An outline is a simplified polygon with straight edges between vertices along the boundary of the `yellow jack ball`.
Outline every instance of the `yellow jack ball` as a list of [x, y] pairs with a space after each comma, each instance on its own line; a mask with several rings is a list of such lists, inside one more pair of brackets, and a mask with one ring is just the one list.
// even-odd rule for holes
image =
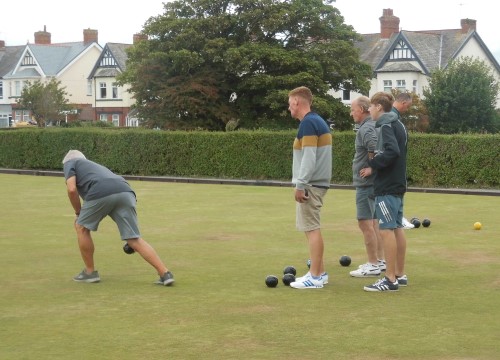
[[482, 226], [483, 225], [479, 222], [475, 222], [474, 225], [474, 229], [476, 230], [480, 230]]

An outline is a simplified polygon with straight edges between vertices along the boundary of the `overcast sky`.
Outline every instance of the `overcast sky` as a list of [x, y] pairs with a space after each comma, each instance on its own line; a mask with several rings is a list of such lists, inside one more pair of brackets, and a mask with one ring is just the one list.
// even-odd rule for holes
[[[89, 28], [98, 30], [99, 43], [103, 46], [108, 42], [123, 43], [132, 43], [133, 34], [141, 31], [145, 22], [149, 17], [163, 14], [163, 1], [153, 0], [144, 0], [136, 2], [129, 2], [121, 0], [89, 0], [81, 1], [41, 0], [23, 0], [19, 2], [12, 0], [2, 1], [2, 21], [0, 21], [0, 40], [4, 40], [7, 46], [22, 45], [34, 41], [34, 32], [43, 30], [44, 26], [51, 35], [52, 43], [83, 41], [83, 29]], [[398, 0], [337, 0], [334, 5], [339, 9], [347, 24], [352, 25], [356, 31], [362, 34], [380, 32], [380, 18], [384, 8], [392, 8], [395, 16], [400, 17], [400, 27], [404, 30], [432, 30], [460, 28], [460, 19], [465, 18], [477, 20], [477, 32], [500, 63], [500, 32], [497, 28], [498, 24], [498, 11], [494, 10], [494, 0], [420, 0], [415, 2]]]

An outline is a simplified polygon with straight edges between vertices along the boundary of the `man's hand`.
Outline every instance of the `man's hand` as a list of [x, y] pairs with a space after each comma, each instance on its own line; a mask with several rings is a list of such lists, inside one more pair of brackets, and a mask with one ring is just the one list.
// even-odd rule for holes
[[371, 167], [367, 167], [360, 170], [359, 175], [363, 178], [365, 178], [371, 176], [373, 172], [373, 169]]
[[302, 203], [306, 202], [309, 198], [308, 194], [306, 189], [301, 190], [297, 189], [295, 189], [295, 201], [301, 203]]

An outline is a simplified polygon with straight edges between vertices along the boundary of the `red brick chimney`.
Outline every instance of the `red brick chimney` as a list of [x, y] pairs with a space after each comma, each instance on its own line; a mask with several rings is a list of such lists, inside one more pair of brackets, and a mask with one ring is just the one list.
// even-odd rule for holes
[[88, 44], [94, 42], [98, 43], [98, 30], [96, 30], [88, 28], [83, 30], [83, 36], [84, 44]]
[[148, 40], [148, 36], [144, 34], [143, 34], [138, 33], [133, 35], [133, 44], [135, 44], [139, 42], [140, 41], [144, 40]]
[[470, 31], [475, 31], [476, 29], [476, 20], [470, 19], [461, 19], [461, 25], [462, 33], [465, 34], [469, 32]]
[[383, 9], [383, 16], [379, 18], [381, 26], [381, 38], [386, 39], [390, 38], [393, 33], [399, 32], [399, 27], [400, 19], [393, 15], [393, 9]]
[[42, 31], [34, 32], [35, 44], [51, 44], [51, 33], [47, 32], [46, 29], [46, 25], [44, 25], [44, 30]]

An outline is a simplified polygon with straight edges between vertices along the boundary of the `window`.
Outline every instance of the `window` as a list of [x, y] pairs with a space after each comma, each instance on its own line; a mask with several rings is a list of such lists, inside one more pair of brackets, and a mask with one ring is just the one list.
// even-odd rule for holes
[[109, 121], [108, 120], [108, 118], [107, 114], [101, 114], [99, 115], [100, 121], [105, 122]]
[[4, 114], [0, 113], [0, 128], [5, 128], [10, 126], [9, 122], [9, 118], [8, 114]]
[[404, 80], [397, 80], [397, 86], [396, 86], [399, 91], [404, 92], [406, 91], [406, 81]]
[[413, 80], [413, 89], [412, 89], [414, 93], [418, 93], [418, 84], [417, 80]]
[[112, 86], [112, 97], [113, 99], [117, 99], [118, 97], [118, 87], [116, 83], [113, 83]]
[[403, 40], [400, 40], [393, 50], [390, 56], [391, 61], [392, 60], [405, 59], [414, 59], [414, 55]]
[[15, 81], [14, 84], [14, 92], [13, 96], [21, 96], [23, 84], [22, 85], [22, 81]]
[[100, 90], [100, 98], [102, 99], [106, 99], [107, 95], [106, 87], [106, 83], [105, 82], [101, 82], [100, 84], [99, 82]]
[[30, 111], [26, 110], [24, 110], [22, 116], [23, 121], [27, 121], [26, 122], [30, 121]]
[[92, 86], [93, 84], [92, 80], [88, 80], [87, 83], [87, 94], [88, 96], [92, 96], [93, 92], [92, 90], [93, 86]]
[[118, 127], [119, 125], [119, 119], [120, 115], [118, 114], [112, 114], [112, 122], [114, 126]]
[[15, 117], [15, 122], [17, 122], [21, 120], [22, 116], [22, 111], [15, 111], [14, 115]]
[[342, 100], [347, 101], [351, 100], [350, 99], [350, 91], [348, 90], [343, 90], [342, 99]]
[[3, 99], [3, 81], [0, 81], [0, 99]]
[[127, 117], [126, 121], [127, 125], [125, 126], [130, 127], [138, 127], [139, 125], [138, 119], [134, 118], [129, 118]]
[[30, 52], [27, 52], [23, 60], [22, 61], [21, 66], [31, 66], [36, 65], [36, 64], [33, 57]]
[[99, 65], [101, 67], [113, 67], [117, 66], [117, 64], [114, 58], [109, 50], [106, 50], [102, 57], [102, 58]]
[[392, 89], [392, 80], [384, 80], [384, 90], [382, 91], [387, 92], [389, 92], [390, 93]]

